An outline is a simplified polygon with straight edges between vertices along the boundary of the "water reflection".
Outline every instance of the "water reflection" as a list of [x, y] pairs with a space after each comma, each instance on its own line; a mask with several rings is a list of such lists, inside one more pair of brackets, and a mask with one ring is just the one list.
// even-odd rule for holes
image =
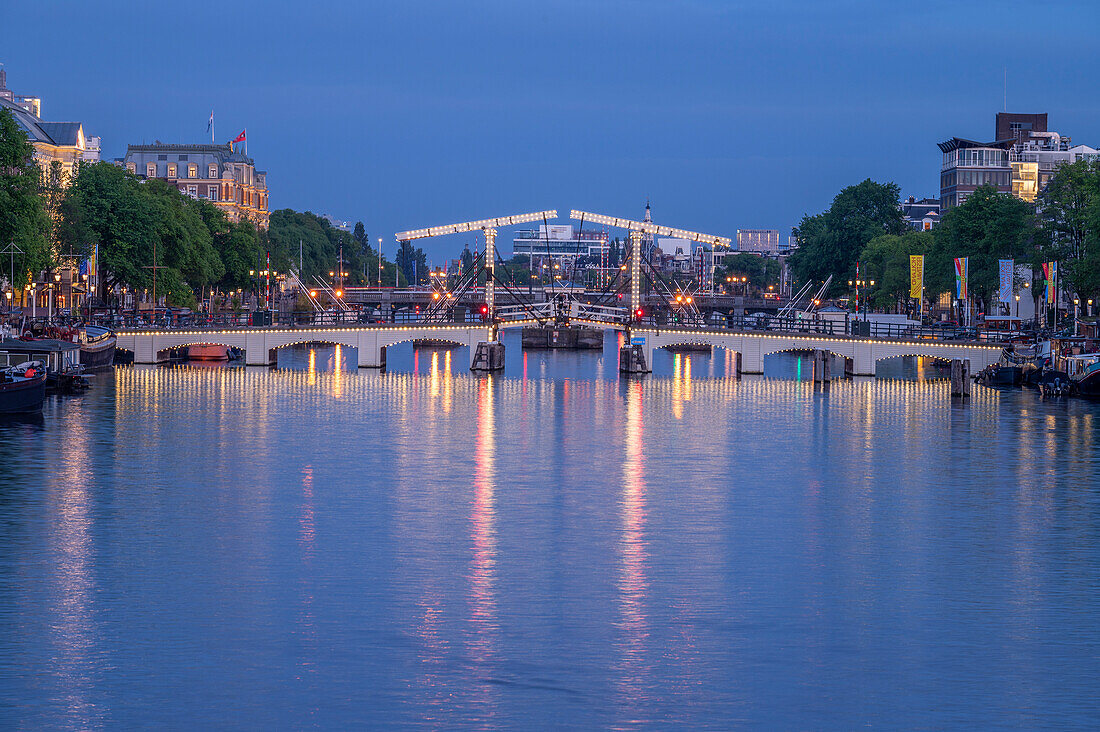
[[57, 474], [48, 499], [54, 515], [50, 531], [52, 577], [48, 592], [51, 600], [52, 671], [59, 686], [58, 695], [64, 707], [66, 723], [74, 728], [87, 729], [102, 724], [102, 712], [91, 699], [97, 675], [92, 664], [96, 642], [94, 607], [96, 587], [93, 571], [93, 508], [91, 490], [94, 486], [88, 467], [92, 460], [92, 426], [78, 418], [69, 427], [67, 446], [54, 465]]
[[648, 584], [646, 577], [647, 550], [646, 545], [646, 498], [643, 420], [643, 384], [634, 380], [626, 385], [626, 421], [624, 433], [625, 457], [622, 468], [622, 494], [619, 502], [620, 518], [620, 533], [618, 547], [620, 569], [618, 584], [620, 616], [617, 644], [619, 652], [616, 687], [618, 706], [627, 717], [622, 723], [634, 724], [640, 722], [627, 710], [638, 710], [648, 702], [649, 668], [646, 655], [649, 632], [646, 608]]
[[[493, 667], [496, 657], [499, 632], [495, 586], [497, 554], [495, 491], [496, 487], [495, 451], [496, 446], [494, 406], [494, 377], [486, 376], [478, 383], [477, 404], [477, 429], [475, 453], [473, 510], [471, 520], [472, 557], [469, 575], [470, 593], [470, 621], [471, 625], [470, 656], [479, 676], [486, 679], [494, 675]], [[490, 683], [483, 683], [475, 704], [484, 708], [483, 722], [492, 718], [499, 691]]]
[[567, 365], [551, 379], [517, 375], [471, 377], [463, 353], [419, 348], [414, 372], [326, 371], [320, 347], [311, 373], [305, 349], [301, 369], [126, 367], [84, 397], [45, 410], [42, 428], [0, 426], [0, 727], [36, 729], [154, 726], [204, 729], [242, 718], [259, 727], [465, 726], [615, 728], [648, 722], [655, 727], [732, 728], [862, 727], [887, 718], [904, 727], [1088, 727], [1099, 708], [1092, 691], [1100, 633], [1096, 587], [1100, 405], [976, 387], [968, 404], [952, 401], [946, 382], [855, 379], [835, 383], [828, 394], [794, 380], [704, 378], [714, 360], [695, 353], [646, 378], [599, 380], [595, 357], [527, 362]]

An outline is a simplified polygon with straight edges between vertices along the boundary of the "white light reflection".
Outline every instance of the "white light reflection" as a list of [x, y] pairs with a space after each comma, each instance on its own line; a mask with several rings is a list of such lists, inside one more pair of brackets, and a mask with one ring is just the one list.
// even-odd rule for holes
[[650, 635], [645, 603], [648, 587], [646, 574], [648, 557], [645, 534], [646, 514], [646, 487], [644, 477], [643, 431], [643, 382], [633, 381], [627, 385], [626, 424], [624, 440], [626, 457], [623, 464], [621, 510], [621, 532], [618, 548], [620, 559], [620, 575], [618, 584], [620, 613], [618, 649], [619, 653], [617, 691], [619, 706], [624, 710], [636, 710], [646, 694], [647, 678], [650, 670], [645, 661], [645, 650]]
[[[484, 677], [492, 676], [491, 665], [496, 656], [499, 631], [496, 596], [496, 568], [497, 558], [495, 498], [495, 459], [494, 378], [490, 374], [479, 382], [477, 400], [477, 433], [475, 449], [474, 489], [472, 519], [472, 556], [470, 572], [470, 621], [471, 625], [470, 656], [474, 664], [479, 667]], [[497, 688], [485, 682], [481, 689], [483, 697], [478, 700], [485, 709], [485, 721], [495, 713]]]

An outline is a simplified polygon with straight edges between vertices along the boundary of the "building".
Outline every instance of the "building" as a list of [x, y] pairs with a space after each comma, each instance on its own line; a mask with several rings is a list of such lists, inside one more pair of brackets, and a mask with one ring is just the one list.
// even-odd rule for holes
[[329, 214], [322, 214], [322, 218], [328, 222], [333, 228], [350, 233], [353, 231], [353, 225], [351, 222], [338, 219]]
[[997, 113], [995, 123], [995, 140], [985, 143], [956, 137], [938, 144], [942, 154], [940, 200], [941, 210], [961, 204], [979, 186], [992, 185], [999, 191], [1012, 194], [1025, 201], [1033, 202], [1060, 164], [1087, 158], [1098, 158], [1098, 150], [1084, 145], [1073, 146], [1071, 138], [1047, 130], [1047, 114]]
[[939, 199], [925, 198], [918, 200], [911, 196], [905, 201], [901, 203], [901, 209], [904, 223], [911, 229], [919, 231], [929, 231], [939, 223], [941, 204]]
[[737, 247], [738, 251], [743, 252], [774, 255], [779, 253], [781, 249], [779, 230], [743, 229], [738, 229], [736, 235]]
[[78, 122], [48, 122], [41, 119], [42, 101], [39, 97], [17, 95], [6, 86], [6, 71], [0, 67], [0, 107], [9, 109], [18, 125], [25, 131], [35, 151], [34, 158], [44, 172], [49, 170], [53, 162], [59, 162], [65, 175], [70, 176], [81, 161], [95, 162], [100, 159], [100, 138], [86, 136], [82, 124]]
[[513, 256], [521, 255], [531, 257], [532, 261], [548, 258], [554, 260], [574, 259], [578, 257], [603, 257], [607, 255], [609, 238], [606, 231], [579, 231], [571, 225], [540, 225], [538, 230], [525, 230], [517, 231], [513, 243]]
[[157, 178], [177, 187], [180, 191], [194, 198], [207, 199], [224, 212], [230, 221], [250, 220], [259, 228], [267, 229], [270, 215], [265, 171], [256, 171], [253, 159], [233, 149], [232, 144], [165, 144], [158, 141], [149, 145], [129, 145], [123, 163], [127, 171], [143, 179]]

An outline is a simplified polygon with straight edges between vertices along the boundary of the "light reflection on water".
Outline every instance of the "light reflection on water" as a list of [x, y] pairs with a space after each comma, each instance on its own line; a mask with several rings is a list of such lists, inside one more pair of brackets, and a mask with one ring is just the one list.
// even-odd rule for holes
[[953, 402], [944, 381], [839, 380], [828, 390], [792, 378], [725, 378], [733, 362], [726, 352], [665, 354], [651, 377], [618, 379], [613, 340], [603, 353], [509, 352], [509, 371], [489, 378], [470, 375], [466, 349], [394, 347], [387, 372], [357, 369], [355, 353], [324, 346], [286, 351], [277, 368], [128, 367], [102, 377], [85, 397], [49, 400], [41, 423], [0, 423], [0, 713], [16, 727], [226, 726], [366, 726], [753, 726], [757, 727], [952, 726], [1085, 726], [1099, 711], [1091, 683], [1099, 670], [1098, 406], [976, 386], [971, 404]]

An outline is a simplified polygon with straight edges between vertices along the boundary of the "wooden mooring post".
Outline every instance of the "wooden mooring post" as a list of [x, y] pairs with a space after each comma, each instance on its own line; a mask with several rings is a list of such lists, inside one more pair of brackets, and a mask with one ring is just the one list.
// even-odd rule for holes
[[831, 379], [831, 352], [819, 349], [813, 350], [813, 378], [815, 383], [821, 383], [827, 386]]
[[951, 393], [952, 397], [967, 398], [971, 397], [970, 360], [952, 359], [950, 368], [951, 388]]

